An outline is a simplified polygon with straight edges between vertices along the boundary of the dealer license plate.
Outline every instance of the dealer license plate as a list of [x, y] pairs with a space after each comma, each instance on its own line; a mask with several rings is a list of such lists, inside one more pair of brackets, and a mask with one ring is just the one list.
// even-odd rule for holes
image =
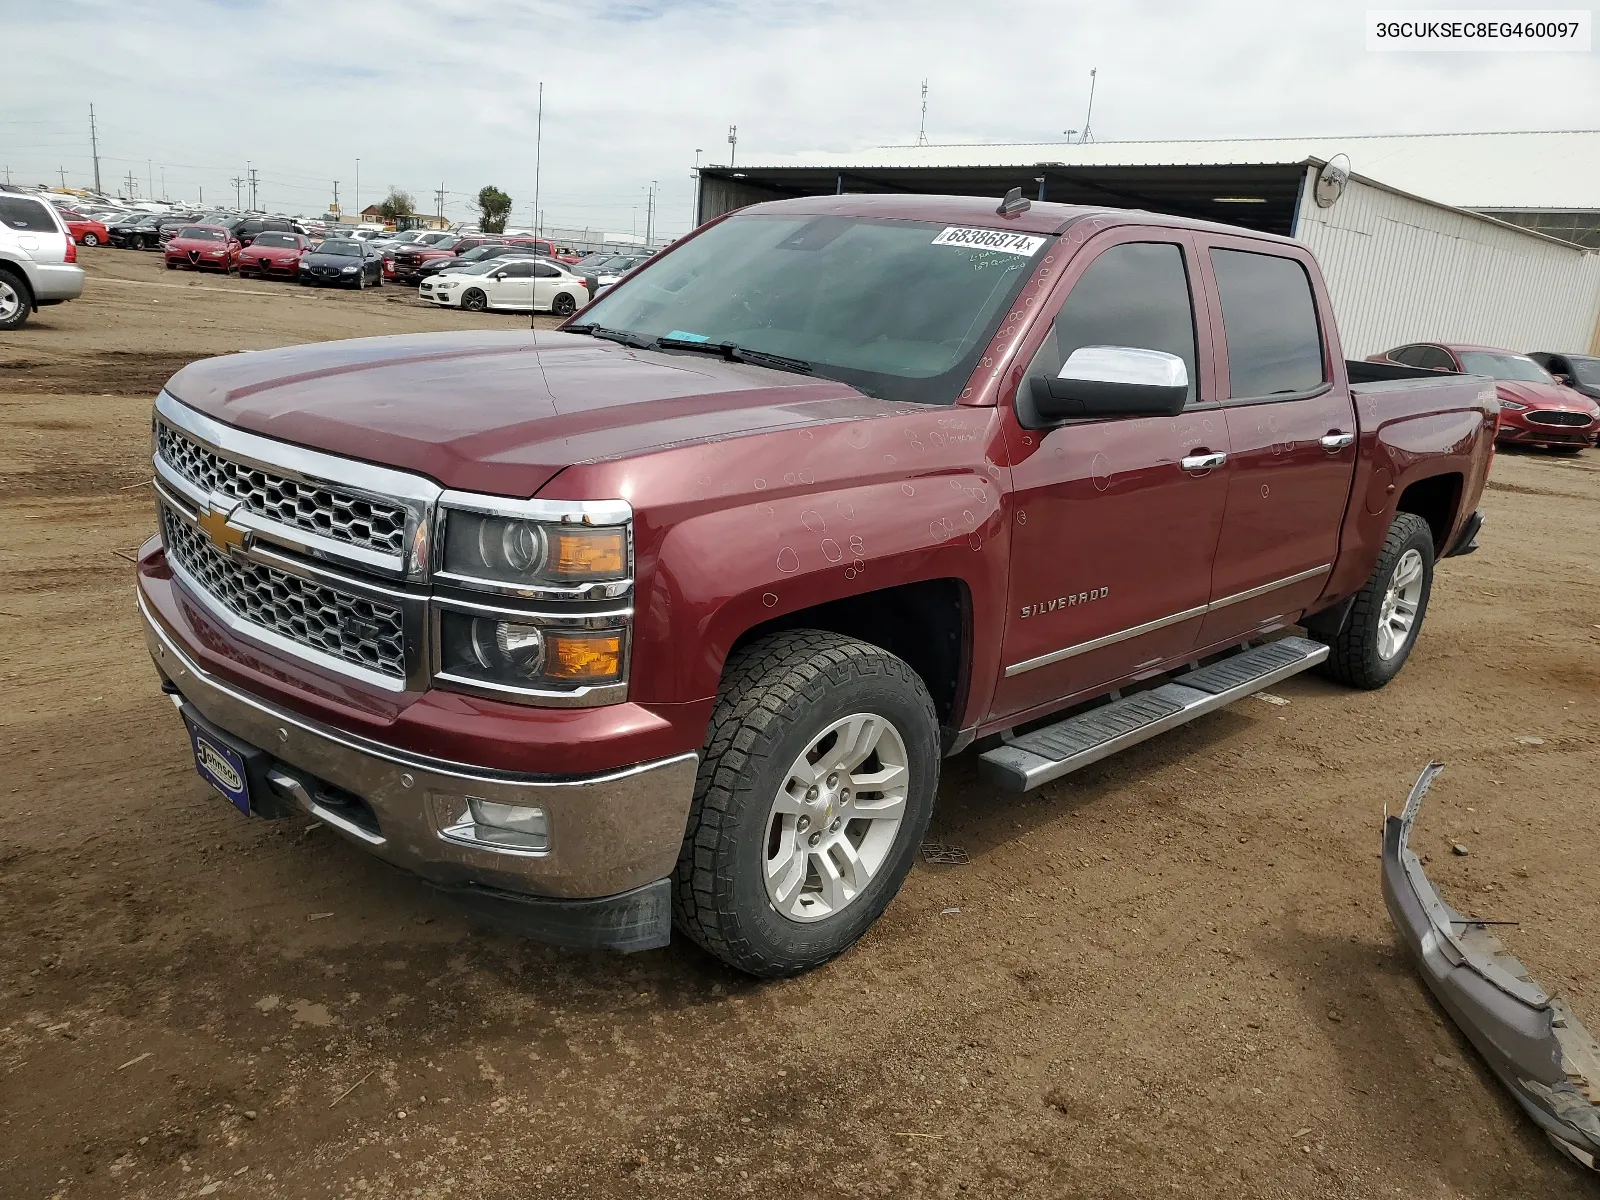
[[198, 773], [243, 813], [249, 815], [251, 811], [247, 777], [244, 760], [239, 753], [211, 736], [204, 730], [190, 721], [189, 728]]

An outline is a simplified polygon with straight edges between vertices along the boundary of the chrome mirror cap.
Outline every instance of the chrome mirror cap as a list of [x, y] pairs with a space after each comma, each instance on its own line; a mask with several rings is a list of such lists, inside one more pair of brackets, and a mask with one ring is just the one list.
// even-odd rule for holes
[[1086, 382], [1151, 387], [1187, 389], [1189, 381], [1185, 361], [1178, 356], [1157, 350], [1115, 346], [1086, 346], [1074, 350], [1058, 374], [1059, 379]]

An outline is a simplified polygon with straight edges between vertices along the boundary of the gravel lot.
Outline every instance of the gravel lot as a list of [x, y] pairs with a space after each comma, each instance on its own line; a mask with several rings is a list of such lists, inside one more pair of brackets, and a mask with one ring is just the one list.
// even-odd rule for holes
[[147, 461], [149, 400], [168, 375], [194, 357], [316, 339], [527, 321], [424, 309], [408, 289], [339, 293], [164, 272], [156, 255], [84, 250], [88, 294], [0, 340], [0, 878], [0, 1197], [435, 1197], [880, 1196], [1577, 1197], [1596, 1191], [1519, 1113], [1397, 953], [1378, 887], [1379, 824], [1432, 756], [1448, 761], [1414, 838], [1443, 892], [1463, 911], [1521, 922], [1503, 940], [1600, 1029], [1600, 890], [1600, 456], [1501, 455], [1493, 471], [1482, 553], [1442, 565], [1426, 630], [1405, 674], [1382, 693], [1353, 693], [1305, 676], [1276, 688], [1286, 706], [1251, 699], [1023, 799], [991, 793], [967, 756], [947, 764], [933, 835], [970, 852], [966, 866], [919, 866], [874, 933], [839, 961], [802, 979], [761, 985], [731, 974], [686, 943], [630, 958], [551, 951], [483, 927], [422, 886], [303, 821], [247, 822], [200, 782], [137, 631], [128, 555], [153, 528]]

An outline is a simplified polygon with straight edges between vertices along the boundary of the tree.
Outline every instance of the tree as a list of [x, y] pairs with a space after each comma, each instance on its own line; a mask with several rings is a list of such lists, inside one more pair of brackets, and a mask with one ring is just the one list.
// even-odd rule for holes
[[512, 208], [512, 198], [496, 187], [491, 185], [483, 187], [478, 194], [478, 202], [481, 212], [480, 229], [486, 233], [500, 233], [504, 231], [505, 225]]
[[392, 185], [388, 195], [379, 206], [385, 220], [398, 224], [415, 213], [414, 201], [410, 194]]

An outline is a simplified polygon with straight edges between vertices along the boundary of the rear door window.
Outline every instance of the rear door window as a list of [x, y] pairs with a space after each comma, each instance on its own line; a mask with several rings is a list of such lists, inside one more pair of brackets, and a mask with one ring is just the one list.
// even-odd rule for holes
[[1455, 371], [1455, 365], [1449, 354], [1441, 348], [1434, 346], [1421, 346], [1415, 365], [1420, 367], [1445, 371]]
[[1027, 377], [1055, 378], [1073, 351], [1086, 346], [1119, 346], [1163, 351], [1183, 358], [1188, 374], [1190, 400], [1196, 397], [1196, 342], [1193, 305], [1182, 247], [1174, 243], [1136, 242], [1115, 245], [1102, 252], [1076, 281], [1056, 317], [1051, 332], [1029, 366]]
[[1418, 345], [1413, 345], [1400, 348], [1389, 353], [1387, 357], [1394, 362], [1407, 366], [1418, 367], [1422, 365], [1421, 360], [1425, 347]]
[[1298, 394], [1315, 390], [1325, 381], [1321, 338], [1310, 281], [1304, 267], [1295, 259], [1269, 254], [1213, 248], [1210, 255], [1222, 306], [1231, 395], [1235, 400]]
[[0, 196], [0, 222], [10, 229], [35, 233], [58, 233], [59, 229], [52, 215], [43, 203], [35, 200], [11, 196]]

